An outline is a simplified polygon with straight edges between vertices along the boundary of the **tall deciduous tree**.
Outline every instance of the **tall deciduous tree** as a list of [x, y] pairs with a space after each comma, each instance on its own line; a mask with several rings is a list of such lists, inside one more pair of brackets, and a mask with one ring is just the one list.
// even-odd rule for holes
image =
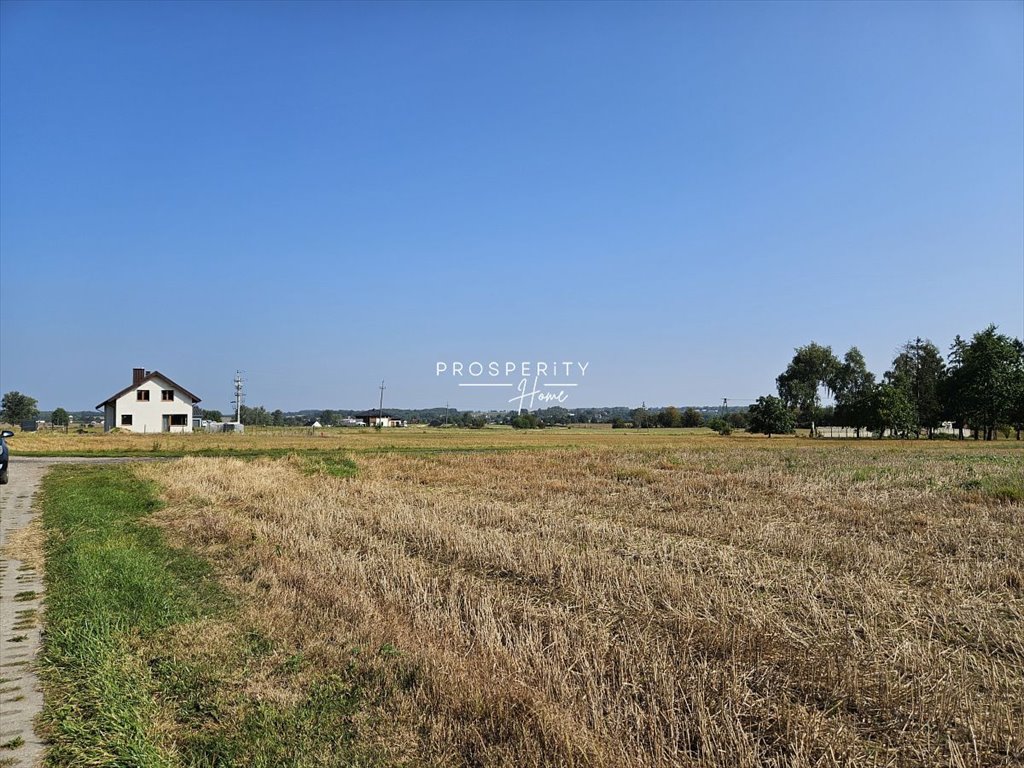
[[3, 395], [0, 405], [0, 420], [13, 424], [34, 420], [38, 415], [37, 400], [29, 396], [16, 391], [10, 391]]
[[773, 434], [787, 434], [793, 431], [794, 423], [793, 414], [781, 399], [770, 395], [760, 397], [749, 409], [749, 424], [748, 431], [768, 435], [769, 437]]
[[687, 428], [692, 428], [701, 427], [704, 422], [703, 415], [693, 407], [688, 407], [681, 413], [681, 426]]
[[68, 412], [63, 408], [59, 407], [52, 412], [50, 420], [51, 424], [55, 426], [68, 426], [70, 422], [70, 417]]
[[667, 406], [660, 411], [657, 418], [660, 426], [665, 427], [678, 427], [681, 425], [682, 415], [676, 406]]
[[831, 348], [812, 342], [807, 345], [796, 349], [794, 356], [788, 367], [777, 379], [777, 385], [780, 398], [787, 407], [797, 409], [799, 421], [810, 424], [812, 436], [815, 433], [815, 421], [820, 402], [819, 390], [823, 388], [831, 392], [835, 392], [840, 365]]
[[1017, 355], [1018, 361], [1010, 407], [1009, 424], [1015, 429], [1017, 441], [1021, 440], [1022, 431], [1024, 431], [1024, 342], [1014, 338], [1013, 342]]
[[993, 439], [996, 427], [1011, 422], [1017, 393], [1024, 377], [1024, 356], [1020, 342], [998, 332], [994, 324], [975, 334], [960, 352], [955, 373], [956, 385], [952, 388], [953, 394], [960, 402], [959, 406], [972, 426], [983, 434], [986, 440]]
[[749, 425], [749, 413], [746, 411], [734, 411], [729, 413], [726, 419], [730, 426], [735, 429], [747, 429]]
[[929, 438], [933, 435], [933, 430], [941, 424], [943, 412], [941, 393], [943, 379], [945, 375], [945, 364], [937, 347], [932, 342], [918, 338], [903, 345], [892, 364], [892, 369], [885, 374], [886, 381], [902, 389], [910, 401], [913, 408], [912, 432], [927, 429]]
[[839, 366], [834, 382], [836, 402], [835, 414], [839, 425], [854, 428], [856, 436], [860, 437], [861, 428], [870, 425], [875, 391], [875, 377], [867, 368], [863, 355], [857, 347], [851, 347], [844, 356], [843, 362]]
[[913, 404], [905, 388], [890, 382], [884, 382], [876, 388], [874, 395], [874, 406], [870, 426], [879, 432], [879, 437], [883, 436], [886, 429], [890, 430], [893, 435], [907, 436], [914, 429], [915, 416]]
[[954, 424], [958, 431], [959, 439], [964, 440], [964, 429], [967, 424], [967, 410], [963, 394], [964, 383], [963, 356], [967, 343], [957, 334], [951, 344], [947, 359], [947, 369], [940, 387], [940, 396], [943, 408], [943, 416]]
[[630, 412], [631, 421], [634, 428], [646, 428], [655, 426], [656, 422], [644, 406], [640, 408], [634, 409]]

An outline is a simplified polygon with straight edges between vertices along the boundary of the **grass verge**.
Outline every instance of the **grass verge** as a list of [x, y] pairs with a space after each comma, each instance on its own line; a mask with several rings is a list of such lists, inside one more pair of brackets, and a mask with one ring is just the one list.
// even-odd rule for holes
[[151, 489], [123, 467], [86, 468], [56, 467], [43, 483], [43, 520], [47, 531], [48, 623], [41, 670], [46, 685], [44, 731], [52, 744], [48, 758], [51, 765], [101, 764], [172, 765], [172, 752], [157, 728], [157, 707], [151, 695], [153, 680], [132, 646], [171, 624], [193, 621], [224, 601], [218, 598], [203, 562], [166, 547], [157, 531], [141, 522], [157, 506]]
[[245, 619], [237, 604], [218, 584], [207, 561], [169, 545], [160, 531], [146, 520], [159, 506], [154, 485], [139, 478], [129, 465], [97, 467], [57, 467], [44, 480], [42, 496], [44, 526], [47, 531], [47, 630], [41, 662], [46, 704], [40, 725], [50, 743], [47, 765], [133, 766], [368, 765], [376, 762], [368, 751], [355, 748], [355, 721], [367, 686], [354, 667], [349, 675], [314, 674], [281, 660], [294, 658], [295, 648], [280, 648]]

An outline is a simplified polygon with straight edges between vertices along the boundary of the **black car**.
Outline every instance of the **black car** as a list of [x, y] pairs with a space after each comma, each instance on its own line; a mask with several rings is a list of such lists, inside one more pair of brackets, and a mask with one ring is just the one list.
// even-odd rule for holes
[[8, 478], [9, 451], [5, 439], [14, 436], [13, 431], [5, 430], [0, 433], [0, 484], [8, 484]]

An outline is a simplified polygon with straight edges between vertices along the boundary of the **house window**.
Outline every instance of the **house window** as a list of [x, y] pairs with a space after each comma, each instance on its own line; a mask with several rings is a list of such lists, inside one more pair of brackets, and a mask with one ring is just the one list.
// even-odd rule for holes
[[187, 426], [188, 422], [188, 416], [185, 414], [171, 414], [170, 417], [170, 422], [169, 422], [171, 426]]
[[168, 390], [162, 390], [162, 401], [174, 401], [174, 389]]
[[131, 426], [133, 423], [133, 418], [131, 414], [123, 414], [121, 417], [121, 426]]
[[150, 394], [148, 390], [141, 389], [137, 391], [137, 401], [149, 401], [150, 397], [149, 396]]

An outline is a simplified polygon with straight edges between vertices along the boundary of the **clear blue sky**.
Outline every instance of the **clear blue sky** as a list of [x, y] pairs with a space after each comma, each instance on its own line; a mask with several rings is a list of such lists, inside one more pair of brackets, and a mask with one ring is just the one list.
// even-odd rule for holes
[[133, 365], [162, 370], [201, 396], [208, 407], [227, 410], [235, 368], [246, 371], [250, 404], [283, 409], [369, 407], [382, 377], [393, 407], [502, 408], [502, 391], [461, 389], [435, 375], [435, 361], [574, 360], [591, 364], [569, 405], [701, 404], [768, 393], [796, 346], [815, 339], [841, 353], [855, 343], [880, 374], [900, 343], [920, 334], [946, 349], [955, 333], [968, 335], [991, 323], [1024, 337], [1024, 4], [1000, 3], [222, 3], [63, 3], [2, 1], [0, 14], [0, 388], [37, 396], [42, 408], [88, 409], [129, 383]]

